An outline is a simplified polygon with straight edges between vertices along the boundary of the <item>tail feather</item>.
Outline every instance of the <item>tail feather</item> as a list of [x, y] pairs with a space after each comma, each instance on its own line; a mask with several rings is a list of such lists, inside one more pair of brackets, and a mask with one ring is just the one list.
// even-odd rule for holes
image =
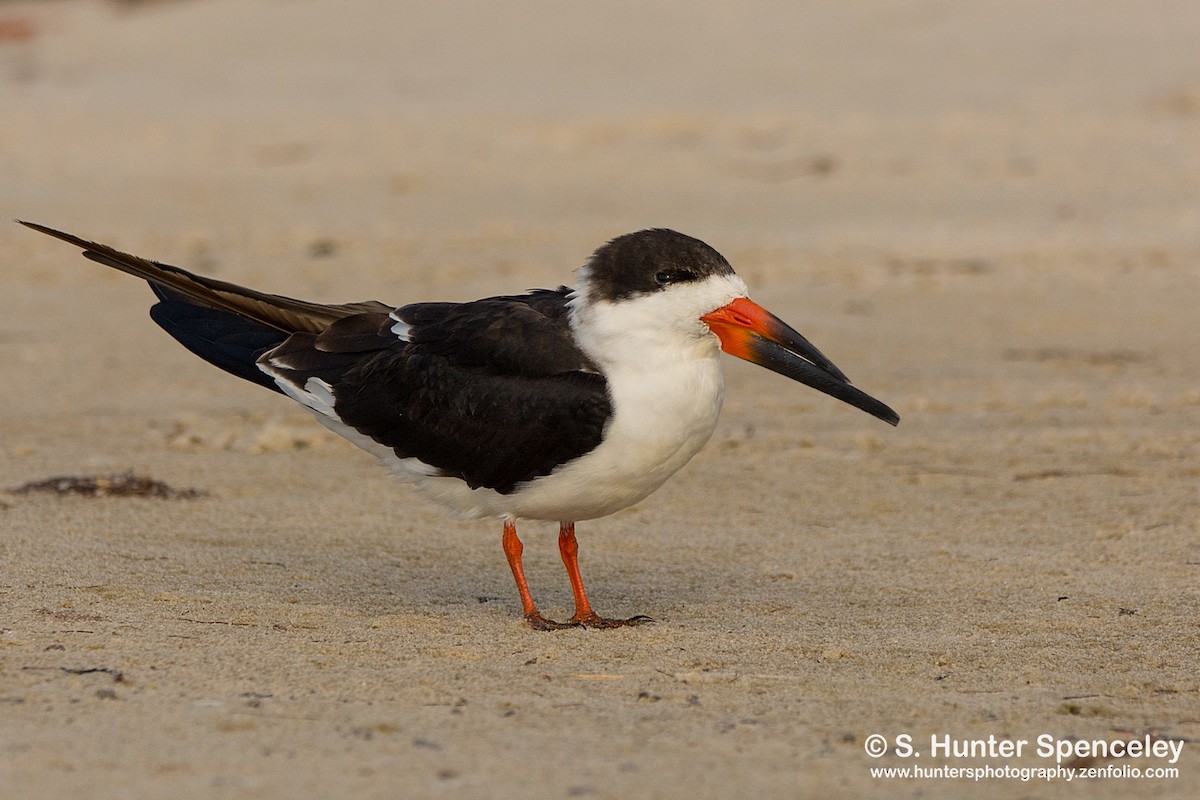
[[333, 305], [316, 303], [260, 292], [223, 281], [196, 275], [180, 268], [148, 260], [35, 223], [18, 220], [23, 225], [80, 247], [86, 258], [140, 278], [171, 292], [178, 300], [230, 313], [283, 333], [307, 332], [319, 333], [337, 320], [353, 314], [365, 312], [391, 312], [391, 307], [374, 301]]
[[281, 345], [293, 334], [320, 334], [341, 319], [366, 312], [389, 313], [393, 308], [377, 302], [325, 305], [260, 292], [222, 281], [197, 275], [176, 267], [148, 260], [35, 223], [21, 222], [28, 227], [80, 247], [87, 258], [147, 281], [159, 300], [150, 310], [150, 316], [156, 323], [191, 352], [222, 370], [275, 391], [282, 391], [274, 378], [261, 370], [256, 362], [267, 352]]

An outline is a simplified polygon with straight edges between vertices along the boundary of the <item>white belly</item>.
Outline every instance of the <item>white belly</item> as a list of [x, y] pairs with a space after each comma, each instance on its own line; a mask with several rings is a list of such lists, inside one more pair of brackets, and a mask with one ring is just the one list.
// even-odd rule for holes
[[682, 467], [708, 442], [715, 428], [723, 400], [723, 377], [715, 359], [705, 358], [667, 374], [628, 376], [608, 375], [615, 414], [598, 448], [524, 488], [513, 497], [513, 515], [536, 519], [580, 521], [605, 516], [646, 498]]

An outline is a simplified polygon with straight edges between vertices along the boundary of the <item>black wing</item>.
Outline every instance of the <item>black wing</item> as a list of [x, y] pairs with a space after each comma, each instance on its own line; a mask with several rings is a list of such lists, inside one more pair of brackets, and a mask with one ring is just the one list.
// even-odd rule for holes
[[264, 368], [302, 397], [315, 378], [331, 389], [335, 418], [392, 450], [401, 458], [416, 458], [444, 475], [460, 478], [473, 488], [487, 487], [504, 494], [595, 448], [612, 411], [605, 380], [573, 342], [567, 320], [567, 288], [462, 303], [423, 303], [403, 307], [389, 314], [366, 313], [340, 319], [320, 334], [297, 333], [259, 359]]

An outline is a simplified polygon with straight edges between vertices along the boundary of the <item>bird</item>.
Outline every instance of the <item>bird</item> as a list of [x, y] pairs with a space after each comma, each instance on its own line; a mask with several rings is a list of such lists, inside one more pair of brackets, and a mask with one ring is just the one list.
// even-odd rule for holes
[[[37, 223], [17, 222], [78, 247], [86, 258], [147, 281], [157, 299], [149, 311], [152, 320], [192, 353], [228, 373], [284, 395], [306, 407], [322, 424], [382, 461], [390, 471], [462, 518], [494, 518], [502, 522], [501, 545], [516, 584], [525, 623], [536, 630], [626, 627], [654, 621], [649, 617], [604, 618], [590, 604], [579, 569], [575, 523], [604, 517], [645, 499], [697, 454], [714, 432], [724, 395], [720, 351], [757, 364], [842, 401], [894, 426], [899, 414], [857, 387], [804, 336], [751, 299], [746, 285], [723, 256], [703, 241], [663, 227], [620, 235], [599, 247], [576, 273], [573, 285], [464, 302], [419, 302], [398, 306], [375, 301], [325, 305], [262, 292], [145, 259]], [[543, 616], [532, 597], [523, 567], [517, 520], [557, 521], [559, 550], [574, 595], [574, 614], [562, 623]]]

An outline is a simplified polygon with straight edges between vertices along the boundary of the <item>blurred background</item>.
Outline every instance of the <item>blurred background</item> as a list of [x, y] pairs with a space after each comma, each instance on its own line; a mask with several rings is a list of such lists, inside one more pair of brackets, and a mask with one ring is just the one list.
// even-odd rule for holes
[[[555, 257], [554, 276], [613, 234], [651, 225], [674, 226], [733, 250], [768, 271], [803, 254], [889, 260], [897, 252], [968, 260], [1017, 252], [1073, 257], [1083, 250], [1122, 246], [1142, 254], [1195, 247], [1199, 226], [1200, 6], [1193, 2], [772, 2], [504, 2], [397, 3], [386, 0], [181, 0], [0, 2], [0, 207], [6, 213], [174, 252], [190, 249], [199, 263], [250, 244], [344, 256], [367, 236], [378, 239], [352, 259], [382, 264], [381, 243], [410, 265], [496, 272], [510, 262]], [[0, 242], [25, 254], [36, 236], [7, 229]], [[468, 266], [446, 258], [447, 246], [467, 247], [479, 241]]]
[[[255, 796], [370, 796], [411, 783], [455, 796], [709, 796], [726, 784], [760, 797], [878, 795], [860, 744], [867, 734], [1158, 736], [1200, 740], [1195, 674], [1200, 492], [1200, 4], [1196, 0], [544, 1], [246, 0], [0, 2], [0, 485], [1, 489], [57, 475], [132, 471], [210, 494], [195, 504], [0, 495], [0, 676], [0, 749], [22, 796], [209, 797], [222, 787], [244, 787]], [[8, 219], [25, 218], [244, 285], [315, 300], [457, 300], [565, 283], [599, 243], [630, 230], [665, 225], [706, 240], [729, 258], [760, 302], [797, 327], [861, 385], [903, 415], [895, 430], [762, 370], [726, 359], [727, 403], [713, 442], [651, 500], [582, 529], [590, 588], [609, 614], [647, 612], [665, 622], [633, 637], [532, 638], [519, 625], [494, 522], [451, 523], [297, 408], [188, 356], [146, 319], [147, 289]], [[549, 526], [528, 527], [526, 562], [547, 614], [570, 602]], [[1095, 797], [1195, 796], [1199, 773], [1185, 762], [1182, 780], [1089, 783]], [[905, 783], [910, 797], [959, 797], [956, 781]], [[527, 794], [530, 773], [551, 789]]]

